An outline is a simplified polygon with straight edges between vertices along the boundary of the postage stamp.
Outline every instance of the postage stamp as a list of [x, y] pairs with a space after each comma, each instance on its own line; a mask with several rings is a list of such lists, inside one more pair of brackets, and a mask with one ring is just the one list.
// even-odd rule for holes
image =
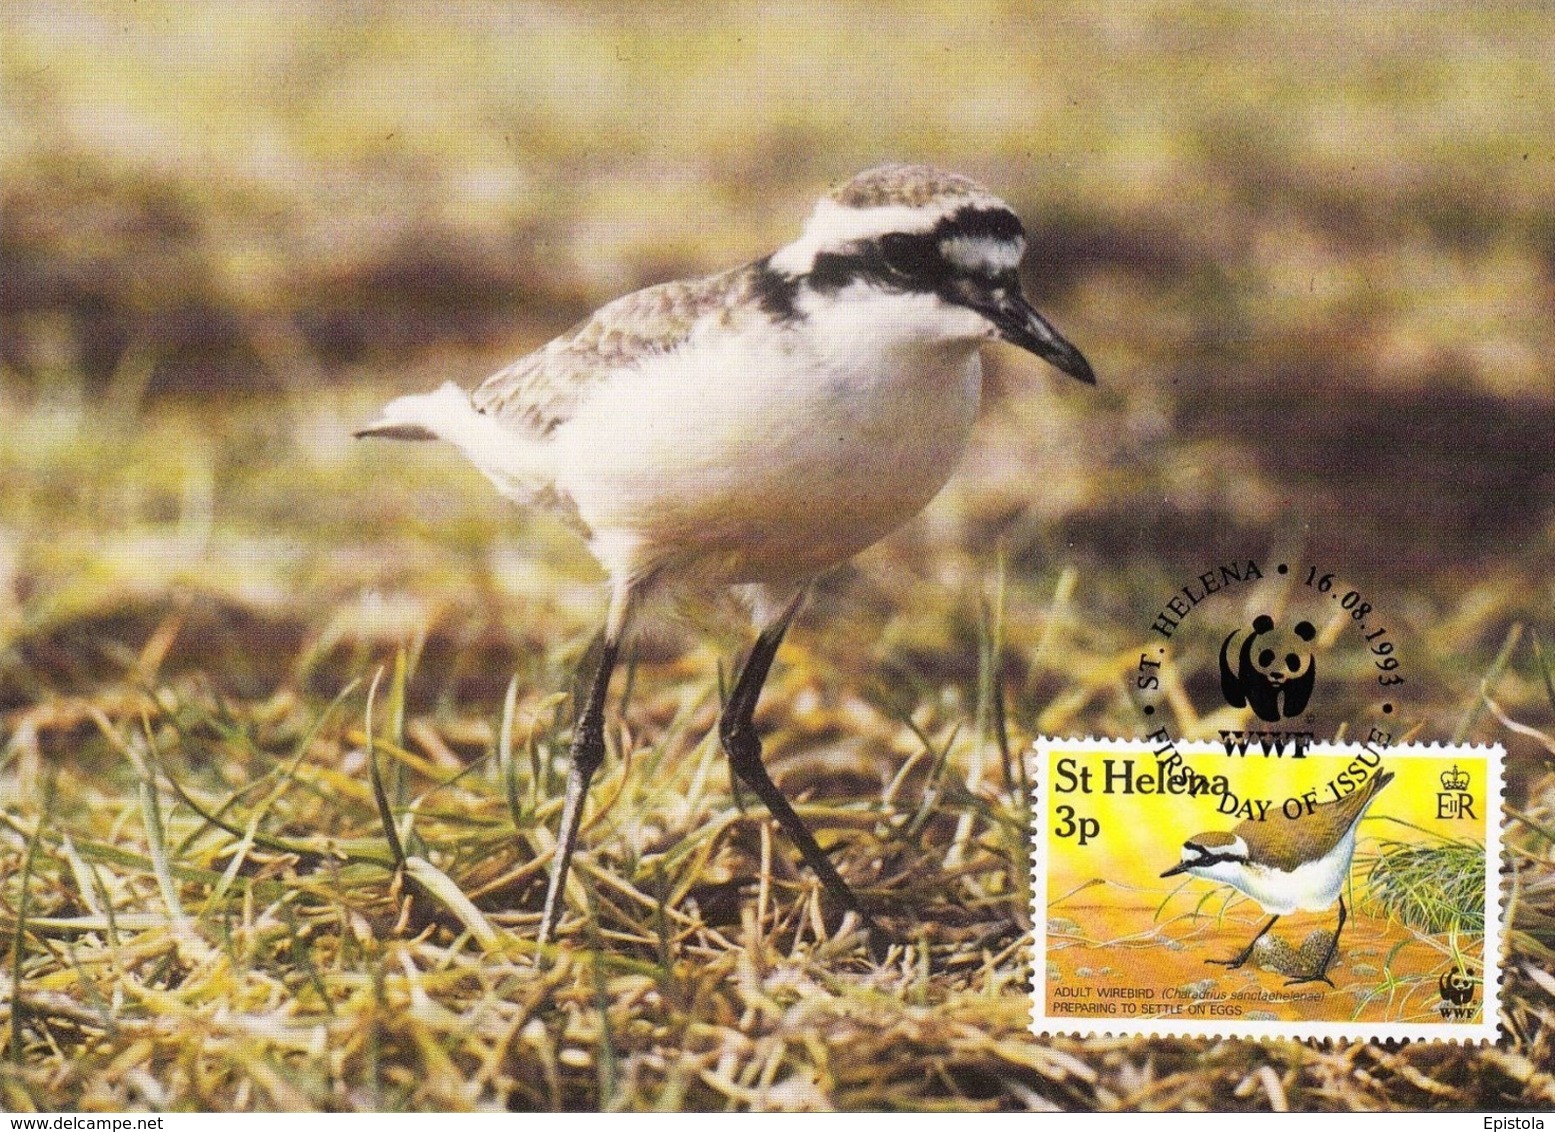
[[1314, 743], [1282, 754], [1224, 743], [1042, 738], [1034, 746], [1037, 801], [1033, 884], [1035, 936], [1032, 1027], [1035, 1032], [1494, 1041], [1497, 1036], [1501, 912], [1501, 794], [1503, 750], [1499, 747]]

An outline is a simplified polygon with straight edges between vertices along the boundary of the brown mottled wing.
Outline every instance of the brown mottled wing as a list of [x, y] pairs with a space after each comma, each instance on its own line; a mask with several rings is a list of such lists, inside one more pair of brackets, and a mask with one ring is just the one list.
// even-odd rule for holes
[[1271, 815], [1264, 821], [1247, 820], [1238, 825], [1234, 832], [1244, 840], [1255, 858], [1286, 872], [1292, 871], [1315, 854], [1325, 854], [1335, 846], [1376, 796], [1393, 778], [1392, 771], [1383, 771], [1372, 777], [1364, 787], [1335, 802], [1318, 805], [1311, 813], [1292, 819], [1281, 813]]
[[495, 373], [474, 390], [471, 397], [476, 410], [544, 437], [572, 417], [597, 383], [612, 372], [681, 346], [701, 320], [735, 304], [749, 293], [752, 270], [743, 268], [702, 279], [667, 283], [634, 292], [611, 302], [545, 346]]

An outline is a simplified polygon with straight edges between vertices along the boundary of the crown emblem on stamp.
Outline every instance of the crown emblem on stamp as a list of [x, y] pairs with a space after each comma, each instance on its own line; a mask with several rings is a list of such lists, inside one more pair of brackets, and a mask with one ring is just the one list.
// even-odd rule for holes
[[1454, 765], [1451, 770], [1441, 773], [1440, 780], [1445, 791], [1456, 792], [1466, 790], [1470, 780], [1469, 775]]

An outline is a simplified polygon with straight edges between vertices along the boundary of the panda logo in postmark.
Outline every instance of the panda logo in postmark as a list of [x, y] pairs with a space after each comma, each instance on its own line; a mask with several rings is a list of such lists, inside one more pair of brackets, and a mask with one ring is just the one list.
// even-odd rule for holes
[[[1233, 630], [1224, 640], [1219, 655], [1222, 692], [1227, 703], [1235, 708], [1250, 707], [1258, 718], [1270, 723], [1299, 717], [1307, 708], [1316, 683], [1316, 660], [1309, 646], [1317, 634], [1313, 623], [1304, 619], [1294, 625], [1293, 634], [1300, 644], [1284, 639], [1270, 615], [1259, 614], [1244, 638], [1242, 629]], [[1235, 666], [1230, 662], [1234, 653], [1237, 659]], [[1240, 636], [1242, 640], [1239, 649], [1235, 643]]]
[[[1359, 589], [1320, 567], [1275, 560], [1271, 565], [1250, 557], [1224, 562], [1193, 577], [1164, 602], [1151, 625], [1134, 674], [1134, 698], [1145, 724], [1144, 738], [1155, 745], [1161, 770], [1170, 776], [1181, 768], [1174, 754], [1179, 738], [1219, 738], [1228, 757], [1303, 760], [1311, 746], [1326, 739], [1355, 738], [1367, 748], [1367, 766], [1373, 768], [1406, 724], [1399, 718], [1406, 678], [1394, 623]], [[1223, 813], [1274, 812], [1288, 801], [1293, 810], [1306, 794], [1336, 802], [1361, 784], [1357, 781], [1307, 783], [1293, 766], [1292, 798], [1222, 799]], [[1198, 736], [1174, 734], [1174, 724], [1197, 728]]]

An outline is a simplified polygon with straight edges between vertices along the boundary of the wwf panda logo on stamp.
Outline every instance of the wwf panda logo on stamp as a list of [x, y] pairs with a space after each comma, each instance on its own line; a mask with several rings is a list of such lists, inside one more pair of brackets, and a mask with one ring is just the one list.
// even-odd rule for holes
[[[1177, 741], [1166, 752], [1153, 740], [1040, 739], [1034, 747], [1037, 833], [1033, 883], [1035, 935], [1033, 1030], [1039, 1033], [1085, 1033], [1496, 1040], [1499, 972], [1502, 748], [1400, 744], [1385, 750], [1363, 743], [1309, 743], [1298, 760], [1240, 755], [1216, 741]], [[1299, 674], [1310, 661], [1286, 667]]]

